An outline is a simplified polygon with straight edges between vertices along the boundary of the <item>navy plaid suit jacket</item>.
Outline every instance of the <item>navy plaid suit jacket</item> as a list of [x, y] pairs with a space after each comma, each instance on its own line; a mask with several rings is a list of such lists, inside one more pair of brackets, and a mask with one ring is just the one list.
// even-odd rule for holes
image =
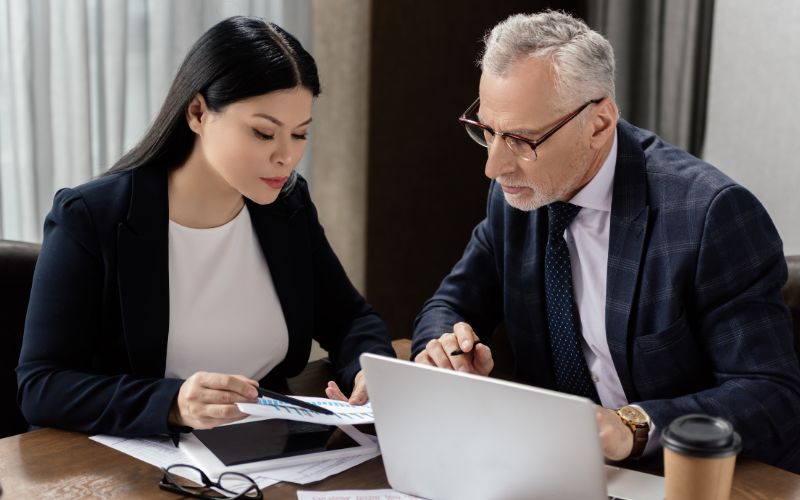
[[[766, 210], [753, 195], [713, 167], [647, 132], [621, 120], [618, 126], [618, 152], [613, 191], [607, 277], [606, 330], [610, 351], [628, 401], [644, 408], [660, 430], [675, 418], [687, 413], [703, 413], [726, 417], [743, 437], [744, 454], [800, 473], [800, 366], [793, 347], [791, 318], [779, 292], [788, 275], [780, 238]], [[497, 183], [490, 184], [486, 217], [474, 230], [464, 254], [416, 319], [412, 350], [415, 355], [459, 320], [471, 324], [481, 339], [488, 339], [499, 323], [504, 322], [514, 359], [514, 375], [521, 381], [547, 388], [555, 388], [546, 323], [543, 278], [544, 253], [547, 236], [547, 215], [542, 209], [526, 213], [508, 206]]]

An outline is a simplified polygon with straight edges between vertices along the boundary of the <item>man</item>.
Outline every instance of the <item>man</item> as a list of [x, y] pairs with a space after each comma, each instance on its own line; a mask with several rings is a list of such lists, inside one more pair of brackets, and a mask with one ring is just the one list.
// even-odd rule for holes
[[550, 11], [538, 14], [512, 16], [487, 34], [478, 99], [461, 117], [471, 138], [488, 149], [485, 173], [491, 180], [486, 218], [476, 227], [463, 256], [417, 317], [412, 350], [416, 362], [486, 375], [493, 369], [492, 351], [482, 342], [504, 321], [514, 360], [515, 377], [530, 384], [594, 398], [605, 457], [614, 460], [642, 457], [659, 460], [658, 433], [680, 414], [701, 413], [720, 416], [730, 421], [743, 438], [744, 454], [800, 473], [800, 365], [793, 348], [790, 317], [779, 293], [787, 275], [781, 240], [767, 213], [754, 196], [715, 168], [619, 118], [614, 98], [614, 57], [608, 41], [568, 14]]

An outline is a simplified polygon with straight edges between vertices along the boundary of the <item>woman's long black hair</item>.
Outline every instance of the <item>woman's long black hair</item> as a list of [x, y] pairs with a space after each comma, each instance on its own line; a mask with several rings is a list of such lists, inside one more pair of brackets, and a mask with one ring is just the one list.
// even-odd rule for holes
[[188, 125], [185, 115], [188, 106], [196, 94], [201, 94], [210, 110], [217, 112], [233, 102], [279, 90], [290, 89], [301, 86], [309, 90], [315, 98], [320, 94], [320, 85], [315, 61], [296, 38], [278, 26], [253, 17], [235, 16], [218, 23], [205, 32], [189, 51], [177, 73], [165, 100], [155, 120], [140, 142], [115, 163], [108, 174], [151, 165], [170, 169], [181, 165], [188, 159], [193, 147], [195, 135]]

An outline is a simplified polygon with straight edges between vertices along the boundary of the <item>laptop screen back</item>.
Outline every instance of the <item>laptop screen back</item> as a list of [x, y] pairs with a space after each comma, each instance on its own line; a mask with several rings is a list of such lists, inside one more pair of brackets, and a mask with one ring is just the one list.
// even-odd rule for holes
[[361, 358], [376, 421], [375, 425], [389, 482], [394, 489], [411, 494], [434, 499], [553, 498], [606, 499], [605, 471], [593, 403], [587, 399], [490, 378], [444, 370], [365, 353]]

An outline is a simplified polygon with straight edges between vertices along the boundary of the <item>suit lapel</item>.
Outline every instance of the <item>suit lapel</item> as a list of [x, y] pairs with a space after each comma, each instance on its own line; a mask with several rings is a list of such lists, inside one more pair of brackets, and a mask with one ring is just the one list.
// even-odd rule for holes
[[169, 321], [168, 215], [167, 174], [165, 169], [142, 167], [132, 171], [131, 197], [127, 221], [118, 225], [117, 246], [118, 261], [117, 266], [121, 312], [131, 368], [134, 375], [142, 377], [164, 377]]
[[294, 192], [270, 205], [260, 206], [248, 200], [247, 205], [250, 212], [251, 219], [268, 266], [282, 309], [289, 333], [289, 344], [286, 359], [273, 370], [275, 374], [284, 376], [295, 372], [306, 364], [309, 354], [314, 319], [306, 313], [313, 301], [313, 291], [311, 243], [307, 226], [298, 222], [298, 217], [302, 216], [302, 207]]
[[544, 283], [544, 259], [547, 240], [547, 211], [540, 209], [532, 212], [531, 223], [531, 233], [535, 236], [529, 240], [533, 248], [525, 248], [525, 254], [531, 256], [531, 262], [523, 268], [522, 282], [532, 284], [535, 288], [528, 311], [533, 332], [540, 332], [531, 336], [531, 340], [534, 344], [529, 352], [533, 358], [530, 367], [546, 367], [548, 368], [535, 370], [532, 382], [540, 386], [548, 388], [555, 388], [555, 381], [552, 357], [552, 351], [549, 340], [548, 326], [546, 320], [546, 309]]
[[630, 376], [629, 364], [630, 330], [632, 310], [636, 304], [645, 238], [648, 229], [649, 211], [646, 194], [645, 158], [641, 147], [628, 129], [629, 125], [621, 120], [618, 126], [618, 155], [616, 164], [610, 227], [606, 299], [606, 333], [611, 355], [628, 401], [636, 401], [638, 397]]

